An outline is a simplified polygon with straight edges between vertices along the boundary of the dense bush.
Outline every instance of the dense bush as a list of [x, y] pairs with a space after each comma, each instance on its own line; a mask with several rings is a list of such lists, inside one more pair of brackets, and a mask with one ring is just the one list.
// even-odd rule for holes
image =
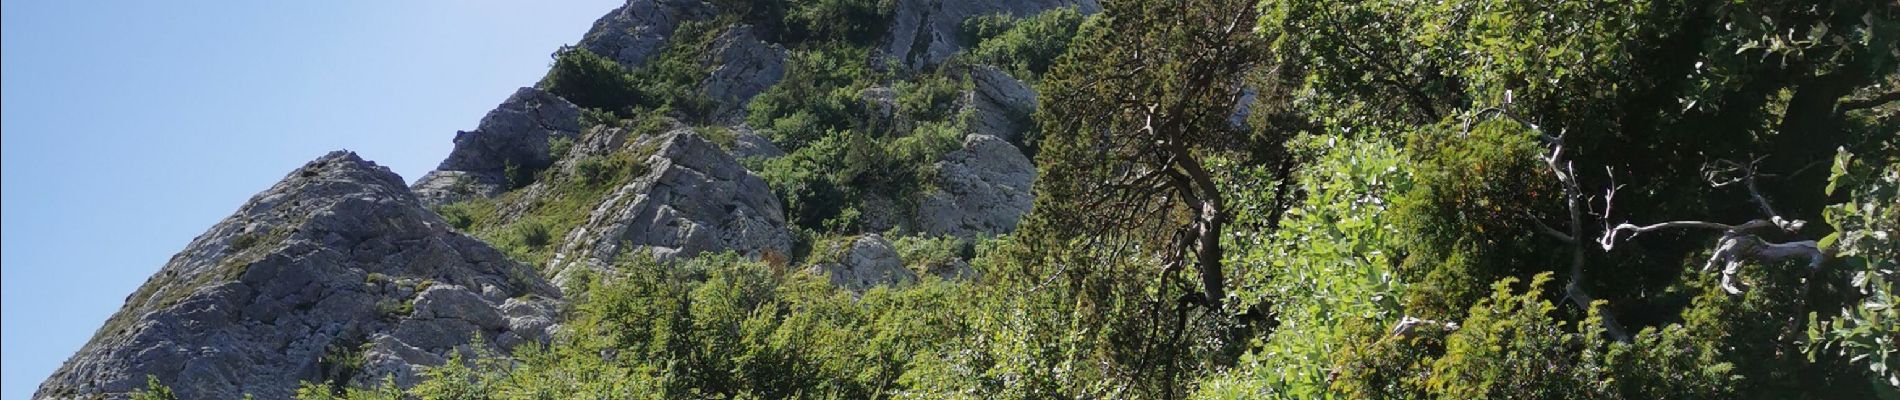
[[1566, 261], [1564, 250], [1539, 236], [1525, 234], [1538, 231], [1529, 218], [1511, 215], [1561, 215], [1555, 208], [1562, 205], [1561, 192], [1538, 157], [1542, 150], [1535, 135], [1507, 122], [1485, 123], [1468, 133], [1433, 131], [1413, 135], [1406, 151], [1418, 169], [1415, 186], [1408, 192], [1390, 199], [1398, 206], [1397, 223], [1414, 238], [1403, 249], [1404, 259], [1399, 272], [1413, 287], [1407, 298], [1408, 308], [1424, 319], [1454, 317], [1489, 292], [1486, 285], [1507, 277], [1527, 278], [1536, 272], [1559, 269]]
[[794, 152], [808, 144], [834, 132], [860, 128], [868, 113], [861, 92], [875, 85], [880, 78], [868, 65], [869, 49], [831, 46], [809, 51], [794, 52], [788, 61], [787, 72], [781, 83], [755, 97], [748, 106], [747, 123], [752, 126], [770, 129], [770, 140], [788, 152]]
[[638, 82], [624, 67], [612, 60], [595, 54], [583, 48], [565, 47], [555, 53], [555, 61], [548, 74], [540, 83], [540, 87], [581, 107], [609, 110], [616, 112], [627, 112], [635, 105], [651, 104], [656, 101], [640, 90]]
[[1031, 80], [1047, 72], [1057, 59], [1068, 51], [1070, 44], [1087, 17], [1074, 8], [1061, 8], [1014, 20], [1008, 15], [981, 16], [964, 21], [961, 32], [965, 39], [965, 43], [970, 43], [969, 57], [976, 63], [995, 65], [1011, 72], [1018, 77]]
[[[961, 117], [953, 112], [955, 101], [968, 84], [943, 75], [925, 74], [883, 86], [888, 77], [868, 67], [869, 49], [844, 46], [832, 46], [793, 52], [785, 81], [751, 100], [747, 124], [769, 128], [762, 132], [789, 155], [764, 162], [755, 168], [787, 205], [788, 214], [798, 226], [820, 231], [854, 233], [858, 228], [856, 221], [857, 207], [869, 194], [900, 202], [929, 187], [934, 179], [934, 164], [947, 153], [960, 147], [964, 128]], [[880, 104], [869, 94], [874, 90], [890, 90], [890, 104]]]
[[882, 35], [889, 23], [896, 1], [889, 0], [713, 0], [714, 4], [724, 13], [760, 29], [768, 39], [784, 43], [822, 42], [844, 42], [856, 44], [868, 44]]
[[676, 112], [690, 120], [702, 119], [712, 108], [712, 102], [700, 89], [699, 84], [709, 72], [703, 58], [706, 50], [725, 26], [710, 21], [688, 21], [681, 24], [661, 54], [640, 68], [631, 70], [612, 60], [578, 47], [564, 47], [554, 54], [555, 62], [538, 86], [583, 108], [609, 111], [621, 117], [632, 117], [647, 110], [662, 109]]

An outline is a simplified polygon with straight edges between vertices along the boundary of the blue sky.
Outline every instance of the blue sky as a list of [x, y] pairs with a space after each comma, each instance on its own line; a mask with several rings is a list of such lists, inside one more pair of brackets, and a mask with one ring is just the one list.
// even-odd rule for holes
[[456, 129], [473, 129], [482, 115], [520, 86], [530, 85], [545, 72], [552, 50], [578, 40], [594, 19], [618, 5], [616, 0], [515, 1], [488, 0], [320, 1], [133, 1], [12, 0], [0, 4], [0, 113], [0, 197], [0, 331], [0, 399], [27, 399], [48, 374], [83, 344], [132, 291], [194, 237], [299, 165], [334, 149], [350, 149], [413, 180], [445, 157]]

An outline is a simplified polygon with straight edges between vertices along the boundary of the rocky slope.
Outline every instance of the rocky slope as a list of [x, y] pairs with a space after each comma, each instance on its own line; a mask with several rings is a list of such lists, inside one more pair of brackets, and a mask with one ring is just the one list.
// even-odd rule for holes
[[[389, 375], [404, 387], [413, 384], [422, 370], [475, 343], [502, 348], [547, 339], [559, 320], [563, 296], [554, 284], [584, 272], [606, 271], [627, 254], [644, 253], [660, 261], [729, 250], [754, 258], [786, 259], [799, 241], [780, 198], [745, 160], [785, 156], [768, 132], [744, 124], [748, 102], [787, 76], [789, 46], [768, 41], [747, 24], [720, 26], [699, 60], [706, 74], [696, 88], [712, 103], [710, 114], [691, 127], [667, 116], [643, 127], [586, 122], [581, 107], [542, 89], [523, 87], [482, 118], [474, 130], [455, 133], [453, 152], [412, 186], [385, 168], [346, 152], [332, 153], [303, 166], [197, 238], [133, 294], [92, 340], [43, 383], [34, 398], [122, 398], [153, 376], [185, 398], [288, 398], [302, 381], [365, 385]], [[920, 273], [955, 279], [979, 275], [959, 259], [913, 272], [878, 231], [902, 226], [908, 235], [973, 237], [1009, 233], [1030, 207], [1034, 165], [1019, 148], [1037, 97], [1032, 87], [994, 67], [967, 66], [945, 73], [967, 82], [953, 108], [962, 121], [961, 144], [934, 163], [935, 182], [912, 198], [875, 198], [889, 218], [839, 252], [846, 257], [807, 268], [852, 291], [916, 281]], [[1093, 0], [898, 0], [889, 29], [866, 62], [919, 70], [932, 69], [964, 47], [957, 26], [967, 17], [1002, 13], [1025, 16], [1059, 6], [1098, 10]], [[718, 19], [718, 7], [700, 0], [632, 0], [601, 18], [578, 45], [632, 69], [654, 61], [684, 23]], [[442, 206], [487, 201], [492, 226], [560, 220], [535, 259], [464, 233], [478, 230], [437, 214]], [[867, 90], [867, 100], [895, 109], [895, 82]]]
[[144, 386], [148, 374], [169, 385], [183, 398], [288, 397], [301, 381], [360, 380], [391, 374], [401, 381], [413, 381], [418, 367], [441, 364], [449, 351], [467, 346], [478, 335], [487, 343], [505, 346], [546, 338], [562, 295], [533, 272], [480, 241], [456, 232], [421, 204], [396, 174], [347, 152], [335, 152], [304, 165], [193, 241], [133, 294], [92, 340], [43, 383], [34, 398], [120, 397]]

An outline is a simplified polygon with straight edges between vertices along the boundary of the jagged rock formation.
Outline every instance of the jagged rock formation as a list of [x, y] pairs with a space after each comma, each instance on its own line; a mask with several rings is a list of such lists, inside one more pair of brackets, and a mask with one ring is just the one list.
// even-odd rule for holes
[[[334, 152], [303, 166], [203, 234], [147, 281], [85, 346], [42, 384], [35, 398], [121, 397], [143, 387], [148, 374], [170, 385], [182, 398], [235, 399], [249, 393], [263, 399], [288, 398], [301, 381], [340, 378], [363, 382], [387, 372], [402, 382], [413, 382], [417, 366], [439, 364], [443, 355], [481, 335], [490, 343], [510, 344], [544, 339], [560, 294], [533, 272], [480, 241], [452, 231], [442, 219], [424, 208], [396, 174], [347, 152]], [[361, 356], [361, 365], [343, 361]]]
[[1010, 1], [976, 0], [898, 0], [889, 32], [879, 48], [882, 53], [907, 68], [915, 70], [940, 64], [956, 52], [973, 44], [964, 42], [959, 33], [962, 24], [967, 18], [997, 14], [1008, 14], [1020, 17], [1033, 15], [1050, 9], [1073, 6], [1086, 13], [1100, 12], [1101, 8], [1097, 0], [1032, 0]]
[[706, 63], [712, 70], [711, 74], [702, 85], [707, 97], [717, 103], [711, 118], [722, 123], [738, 123], [745, 118], [746, 105], [752, 98], [773, 86], [785, 75], [784, 64], [787, 53], [782, 46], [765, 42], [757, 37], [752, 26], [740, 25], [731, 28], [714, 39], [712, 49]]
[[625, 251], [646, 250], [658, 261], [710, 252], [729, 250], [757, 258], [769, 252], [788, 255], [792, 242], [780, 202], [763, 181], [746, 170], [735, 158], [689, 129], [678, 128], [657, 136], [640, 137], [631, 146], [655, 149], [645, 160], [648, 172], [614, 191], [600, 202], [584, 224], [570, 232], [552, 263], [557, 283], [571, 278], [575, 268], [607, 269]]
[[877, 286], [891, 286], [913, 283], [920, 280], [915, 273], [905, 268], [904, 263], [888, 241], [878, 234], [867, 234], [856, 239], [845, 249], [831, 249], [832, 252], [842, 252], [836, 262], [821, 263], [812, 267], [813, 272], [825, 275], [834, 286], [861, 293]]
[[577, 46], [613, 60], [630, 69], [637, 69], [660, 53], [682, 22], [710, 18], [715, 15], [714, 7], [700, 0], [631, 0], [598, 20]]
[[437, 168], [418, 181], [412, 188], [426, 205], [436, 205], [474, 198], [493, 197], [512, 188], [513, 181], [521, 180], [550, 165], [558, 155], [550, 154], [550, 141], [556, 138], [574, 138], [581, 130], [579, 108], [562, 98], [532, 87], [523, 87], [483, 118], [476, 130], [457, 132], [453, 151]]
[[918, 227], [921, 232], [932, 235], [952, 235], [966, 238], [982, 234], [995, 234], [1013, 231], [1023, 215], [1030, 210], [1033, 200], [1031, 186], [1035, 178], [1034, 164], [1014, 146], [1001, 138], [984, 134], [972, 134], [965, 138], [962, 149], [946, 155], [944, 160], [938, 163], [939, 175], [938, 189], [922, 195], [916, 210]]
[[1031, 117], [1037, 106], [1037, 93], [1025, 83], [992, 66], [983, 66], [972, 69], [969, 75], [975, 87], [972, 91], [970, 105], [973, 109], [968, 122], [972, 132], [1000, 137], [1012, 143], [1022, 143], [1023, 133], [1031, 128]]

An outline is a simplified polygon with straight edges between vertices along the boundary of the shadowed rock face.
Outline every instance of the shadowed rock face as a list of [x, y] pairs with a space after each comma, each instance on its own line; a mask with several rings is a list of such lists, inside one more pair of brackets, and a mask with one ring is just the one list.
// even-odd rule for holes
[[451, 153], [437, 168], [420, 179], [413, 188], [425, 205], [445, 204], [465, 199], [492, 197], [510, 189], [509, 168], [515, 168], [518, 180], [550, 165], [559, 155], [551, 154], [550, 143], [555, 138], [573, 139], [580, 131], [580, 108], [564, 99], [533, 87], [523, 87], [485, 116], [476, 130], [457, 133]]
[[[531, 271], [481, 242], [455, 232], [437, 216], [423, 207], [395, 173], [347, 152], [334, 152], [303, 166], [204, 233], [148, 280], [86, 345], [42, 384], [35, 398], [122, 397], [144, 386], [147, 375], [156, 376], [184, 398], [288, 398], [300, 382], [340, 378], [363, 382], [391, 373], [402, 383], [413, 383], [418, 366], [440, 364], [445, 355], [481, 334], [486, 343], [506, 345], [545, 339], [561, 294]], [[336, 360], [361, 356], [361, 365], [341, 365]]]

